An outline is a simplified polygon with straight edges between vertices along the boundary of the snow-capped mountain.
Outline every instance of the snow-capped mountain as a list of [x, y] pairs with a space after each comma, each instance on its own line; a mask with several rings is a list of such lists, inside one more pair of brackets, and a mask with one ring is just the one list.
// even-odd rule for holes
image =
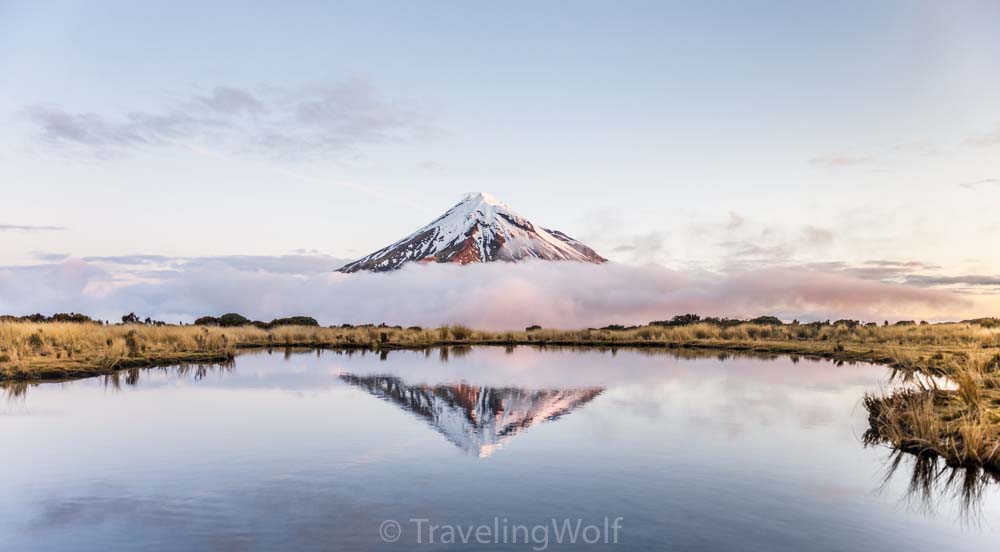
[[358, 376], [351, 374], [341, 374], [339, 379], [367, 391], [423, 418], [450, 441], [467, 453], [482, 457], [489, 456], [513, 436], [538, 423], [554, 420], [589, 402], [602, 392], [601, 388], [534, 390], [472, 386], [467, 384], [441, 385], [408, 385], [399, 378], [390, 376]]
[[382, 249], [342, 267], [338, 272], [377, 271], [395, 270], [409, 261], [432, 262], [466, 263], [536, 259], [602, 263], [606, 260], [589, 247], [561, 232], [535, 225], [489, 194], [480, 192], [469, 195], [437, 219], [410, 235]]

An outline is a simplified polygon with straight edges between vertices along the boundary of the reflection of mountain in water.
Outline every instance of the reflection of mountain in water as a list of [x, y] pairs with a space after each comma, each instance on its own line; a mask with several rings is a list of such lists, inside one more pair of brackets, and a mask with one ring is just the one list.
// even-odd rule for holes
[[511, 437], [536, 424], [556, 419], [589, 402], [602, 392], [603, 388], [592, 388], [561, 390], [530, 390], [515, 388], [476, 387], [465, 384], [443, 385], [407, 385], [399, 378], [388, 376], [361, 376], [342, 374], [341, 379], [424, 418], [436, 429], [464, 451], [482, 457], [489, 456]]

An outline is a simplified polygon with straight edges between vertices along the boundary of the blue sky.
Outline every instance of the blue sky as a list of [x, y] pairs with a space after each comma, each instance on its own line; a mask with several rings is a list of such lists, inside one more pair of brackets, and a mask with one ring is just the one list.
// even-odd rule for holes
[[470, 191], [488, 190], [529, 218], [579, 238], [618, 263], [660, 265], [671, 269], [725, 271], [780, 267], [860, 271], [892, 264], [911, 267], [871, 277], [931, 282], [954, 277], [963, 291], [992, 292], [999, 288], [1000, 256], [995, 253], [1000, 183], [1000, 5], [996, 2], [576, 2], [572, 3], [388, 2], [254, 2], [0, 2], [0, 188], [0, 265], [28, 265], [56, 258], [150, 254], [178, 257], [237, 255], [279, 256], [302, 250], [346, 259], [370, 252], [418, 228]]

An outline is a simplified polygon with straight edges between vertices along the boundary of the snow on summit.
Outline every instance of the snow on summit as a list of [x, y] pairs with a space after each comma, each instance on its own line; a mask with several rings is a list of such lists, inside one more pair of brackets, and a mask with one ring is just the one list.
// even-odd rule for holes
[[513, 262], [530, 259], [554, 260], [602, 263], [606, 260], [589, 247], [561, 232], [537, 226], [515, 212], [506, 204], [485, 192], [471, 193], [437, 219], [410, 235], [386, 247], [342, 267], [338, 272], [377, 271], [392, 271], [411, 261], [469, 264], [467, 263], [502, 261]]

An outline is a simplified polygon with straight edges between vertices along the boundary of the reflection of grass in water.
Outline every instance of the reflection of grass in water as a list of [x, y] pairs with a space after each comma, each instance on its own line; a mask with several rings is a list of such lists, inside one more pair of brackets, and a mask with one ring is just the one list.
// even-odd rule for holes
[[[180, 377], [192, 377], [196, 380], [200, 380], [212, 373], [224, 374], [233, 372], [236, 363], [232, 361], [204, 364], [181, 364], [173, 366], [142, 368], [133, 368], [118, 371], [100, 376], [100, 381], [106, 390], [119, 391], [126, 387], [135, 386], [139, 384], [142, 373], [154, 370], [169, 375]], [[66, 381], [75, 381], [80, 378], [70, 378], [59, 380], [48, 380], [44, 382], [14, 381], [0, 381], [0, 387], [9, 402], [24, 400], [30, 387], [41, 385], [47, 383]]]
[[472, 350], [472, 346], [462, 345], [457, 345], [450, 348], [451, 354], [453, 356], [456, 358], [462, 358], [468, 355]]
[[[220, 363], [206, 364], [184, 364], [168, 367], [151, 368], [154, 370], [181, 378], [191, 376], [197, 381], [204, 379], [208, 374], [217, 372], [221, 374], [232, 373], [236, 364], [232, 361]], [[102, 376], [102, 380], [106, 389], [120, 390], [123, 384], [127, 386], [138, 386], [142, 370], [138, 368], [131, 368]]]
[[21, 400], [25, 398], [30, 384], [28, 382], [20, 381], [14, 381], [12, 382], [5, 382], [0, 385], [3, 387], [4, 393], [9, 402]]
[[[985, 491], [991, 485], [1000, 483], [1000, 476], [977, 467], [956, 467], [950, 466], [938, 456], [929, 454], [909, 454], [896, 448], [891, 454], [886, 465], [886, 470], [880, 490], [884, 491], [895, 476], [899, 474], [904, 465], [909, 466], [909, 473], [906, 490], [903, 499], [910, 507], [927, 514], [934, 514], [943, 502], [951, 502], [957, 505], [959, 516], [963, 523], [978, 525], [982, 522], [982, 501]], [[867, 434], [866, 443], [873, 444]]]

